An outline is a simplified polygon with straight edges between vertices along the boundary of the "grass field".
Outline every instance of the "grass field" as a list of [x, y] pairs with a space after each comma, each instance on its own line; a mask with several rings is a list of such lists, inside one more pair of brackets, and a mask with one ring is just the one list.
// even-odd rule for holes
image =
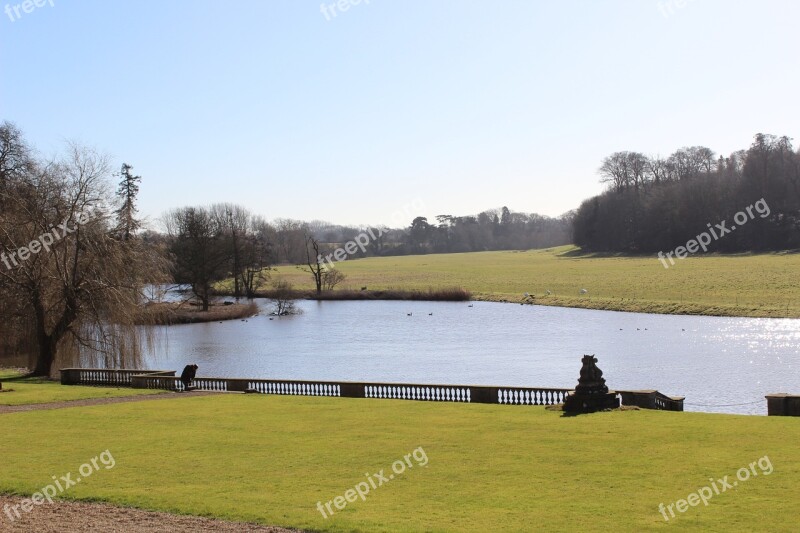
[[[800, 253], [723, 256], [692, 256], [666, 270], [656, 257], [602, 257], [579, 255], [573, 246], [545, 250], [518, 252], [488, 252], [373, 258], [345, 261], [336, 266], [348, 276], [341, 288], [424, 290], [457, 286], [468, 290], [479, 300], [521, 302], [525, 293], [531, 293], [536, 304], [638, 312], [763, 317], [800, 317]], [[298, 288], [312, 289], [312, 276], [292, 266], [282, 266], [272, 273], [274, 278], [286, 278]], [[589, 294], [579, 295], [580, 289], [586, 289]]]
[[[97, 500], [151, 509], [329, 531], [656, 531], [674, 527], [684, 531], [796, 531], [796, 503], [800, 497], [800, 463], [796, 450], [800, 429], [797, 419], [641, 411], [612, 412], [566, 418], [545, 408], [307, 397], [222, 395], [216, 396], [0, 415], [3, 430], [0, 492], [29, 495], [51, 483], [52, 477], [78, 473], [78, 467], [108, 449], [116, 464], [112, 469], [101, 469], [64, 493], [67, 498]], [[422, 447], [427, 462], [412, 460], [414, 466], [324, 520], [316, 502], [326, 503], [382, 470], [387, 477], [395, 461]], [[711, 484], [708, 478], [736, 480], [737, 471], [766, 456], [773, 472], [755, 466], [758, 474], [728, 490], [666, 522], [658, 510]]]
[[154, 394], [160, 393], [162, 391], [145, 390], [125, 388], [71, 386], [63, 386], [55, 382], [34, 378], [12, 381], [7, 379], [18, 378], [19, 374], [15, 371], [0, 369], [0, 382], [3, 382], [3, 390], [13, 389], [13, 392], [0, 392], [0, 405], [26, 405], [42, 403], [81, 400]]

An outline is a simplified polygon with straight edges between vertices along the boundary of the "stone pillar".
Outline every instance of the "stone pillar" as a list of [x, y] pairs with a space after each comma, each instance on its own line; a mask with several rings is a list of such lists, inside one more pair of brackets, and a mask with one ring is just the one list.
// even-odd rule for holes
[[768, 405], [768, 416], [800, 416], [800, 395], [794, 395], [783, 393], [769, 394], [766, 397]]

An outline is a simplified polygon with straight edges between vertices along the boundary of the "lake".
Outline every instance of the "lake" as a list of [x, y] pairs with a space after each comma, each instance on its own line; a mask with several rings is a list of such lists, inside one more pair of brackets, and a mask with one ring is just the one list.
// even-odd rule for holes
[[765, 394], [773, 392], [800, 392], [800, 320], [655, 315], [481, 302], [468, 303], [432, 302], [362, 301], [298, 302], [302, 315], [269, 319], [270, 303], [259, 299], [262, 315], [242, 321], [158, 327], [156, 344], [145, 351], [145, 367], [180, 371], [187, 363], [199, 364], [199, 376], [255, 378], [529, 386], [534, 387], [572, 387], [576, 384], [583, 354], [596, 354], [610, 389], [656, 389], [668, 395], [686, 396], [685, 410], [766, 415]]

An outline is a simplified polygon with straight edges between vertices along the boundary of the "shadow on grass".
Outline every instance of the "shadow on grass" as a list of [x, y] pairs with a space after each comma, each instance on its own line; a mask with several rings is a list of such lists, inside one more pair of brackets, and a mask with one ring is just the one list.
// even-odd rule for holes
[[570, 412], [564, 411], [562, 403], [557, 405], [546, 406], [544, 410], [561, 413], [561, 418], [568, 417], [575, 417], [596, 414], [617, 412], [634, 411], [638, 411], [642, 409], [635, 406], [621, 406], [615, 409], [606, 409], [598, 411], [585, 413], [581, 412]]
[[[579, 248], [575, 248], [555, 255], [561, 258], [584, 259], [617, 258], [650, 258], [657, 255], [658, 252], [612, 252], [590, 251]], [[745, 257], [763, 255], [789, 255], [800, 254], [800, 249], [790, 249], [792, 250], [769, 251], [769, 250], [722, 253], [717, 252], [702, 254], [695, 254], [699, 257]]]
[[43, 376], [35, 376], [26, 369], [0, 369], [0, 382], [7, 383], [23, 383], [38, 384], [53, 383], [57, 381]]

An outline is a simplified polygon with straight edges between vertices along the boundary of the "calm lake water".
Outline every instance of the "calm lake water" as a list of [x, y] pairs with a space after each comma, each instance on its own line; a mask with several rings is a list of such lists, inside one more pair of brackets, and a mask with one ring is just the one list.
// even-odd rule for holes
[[338, 302], [299, 302], [303, 315], [268, 319], [269, 303], [261, 301], [262, 315], [242, 321], [159, 327], [156, 344], [145, 355], [146, 368], [181, 370], [187, 363], [199, 364], [199, 375], [226, 377], [560, 387], [571, 387], [576, 384], [583, 354], [595, 354], [609, 386], [618, 389], [656, 389], [668, 395], [686, 395], [686, 410], [766, 415], [765, 394], [773, 392], [800, 392], [800, 320], [697, 317], [641, 314], [476, 302], [470, 308], [467, 303], [362, 301]]

